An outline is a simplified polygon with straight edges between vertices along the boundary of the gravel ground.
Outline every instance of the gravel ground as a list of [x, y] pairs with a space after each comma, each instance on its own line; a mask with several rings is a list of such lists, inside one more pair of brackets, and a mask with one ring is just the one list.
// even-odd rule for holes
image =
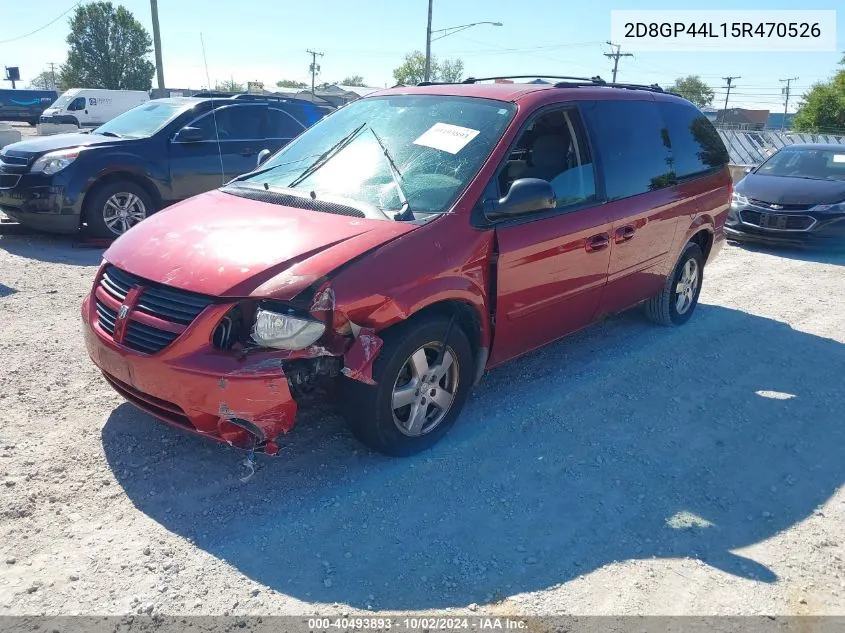
[[559, 614], [845, 614], [845, 488], [843, 376], [845, 371], [845, 256], [777, 253], [728, 246], [708, 269], [701, 303], [692, 322], [677, 330], [652, 327], [636, 314], [622, 315], [489, 374], [477, 388], [458, 424], [439, 446], [417, 458], [391, 460], [362, 450], [327, 406], [304, 413], [279, 458], [259, 458], [259, 470], [246, 484], [239, 481], [241, 453], [174, 431], [132, 408], [108, 388], [87, 358], [80, 335], [79, 307], [102, 253], [45, 236], [0, 235], [0, 579], [0, 614], [338, 614], [365, 609], [380, 611], [474, 610], [516, 615]]

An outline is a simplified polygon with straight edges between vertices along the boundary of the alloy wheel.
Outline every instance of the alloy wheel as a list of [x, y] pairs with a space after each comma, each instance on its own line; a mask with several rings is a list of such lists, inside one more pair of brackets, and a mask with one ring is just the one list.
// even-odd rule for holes
[[417, 437], [428, 434], [442, 422], [448, 413], [456, 397], [460, 373], [456, 355], [453, 349], [447, 345], [443, 353], [442, 359], [438, 361], [441, 344], [433, 341], [417, 349], [404, 363], [393, 386], [392, 401], [393, 420], [398, 430], [406, 436]]
[[683, 268], [675, 289], [676, 301], [676, 310], [679, 315], [685, 314], [693, 304], [699, 284], [699, 266], [695, 259], [689, 258]]
[[143, 202], [137, 195], [126, 192], [121, 192], [113, 195], [107, 200], [103, 208], [103, 218], [107, 228], [116, 235], [121, 235], [138, 223], [146, 218], [147, 211]]

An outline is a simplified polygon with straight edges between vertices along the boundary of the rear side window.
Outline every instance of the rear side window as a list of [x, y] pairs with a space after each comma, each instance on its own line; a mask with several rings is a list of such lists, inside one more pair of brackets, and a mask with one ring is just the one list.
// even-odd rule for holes
[[676, 176], [680, 179], [694, 177], [721, 168], [729, 162], [728, 153], [718, 133], [710, 121], [696, 108], [690, 104], [667, 102], [658, 102], [657, 106], [668, 129], [672, 147], [673, 165]]
[[204, 138], [213, 140], [219, 137], [219, 141], [233, 141], [254, 140], [262, 138], [261, 130], [264, 106], [255, 105], [226, 106], [218, 109], [213, 113], [209, 113], [191, 125], [203, 130]]
[[583, 107], [593, 144], [601, 158], [604, 174], [607, 199], [613, 200], [624, 198], [676, 184], [669, 133], [654, 102], [650, 101], [597, 101]]
[[266, 135], [268, 138], [281, 139], [287, 139], [294, 138], [307, 127], [301, 123], [290, 114], [282, 110], [272, 107], [267, 110], [267, 126]]

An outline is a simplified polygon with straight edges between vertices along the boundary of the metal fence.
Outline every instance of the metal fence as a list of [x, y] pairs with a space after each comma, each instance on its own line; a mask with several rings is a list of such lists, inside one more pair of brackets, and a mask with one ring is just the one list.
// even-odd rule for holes
[[731, 130], [721, 128], [718, 132], [729, 152], [731, 165], [757, 165], [783, 146], [799, 143], [810, 143], [845, 144], [845, 134], [840, 135], [826, 134], [809, 134], [766, 130], [758, 131], [751, 131]]

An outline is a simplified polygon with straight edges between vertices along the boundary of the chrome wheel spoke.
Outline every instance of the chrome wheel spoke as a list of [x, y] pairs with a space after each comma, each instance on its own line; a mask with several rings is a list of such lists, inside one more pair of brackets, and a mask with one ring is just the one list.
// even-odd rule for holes
[[420, 378], [427, 375], [429, 371], [429, 367], [425, 349], [421, 348], [414, 353], [411, 358], [410, 361], [412, 373], [415, 378]]
[[451, 404], [454, 398], [454, 394], [451, 393], [444, 389], [437, 389], [434, 396], [431, 396], [431, 402], [442, 411], [447, 411]]
[[414, 381], [394, 390], [392, 401], [392, 405], [394, 410], [413, 404], [417, 398], [416, 385]]
[[428, 408], [427, 400], [425, 404], [419, 403], [412, 405], [410, 415], [407, 422], [406, 428], [409, 433], [413, 435], [419, 435], [423, 428], [426, 420], [426, 415]]
[[440, 364], [434, 368], [434, 372], [436, 377], [440, 380], [448, 374], [449, 370], [453, 363], [454, 359], [451, 353], [447, 350], [443, 353], [443, 358]]

